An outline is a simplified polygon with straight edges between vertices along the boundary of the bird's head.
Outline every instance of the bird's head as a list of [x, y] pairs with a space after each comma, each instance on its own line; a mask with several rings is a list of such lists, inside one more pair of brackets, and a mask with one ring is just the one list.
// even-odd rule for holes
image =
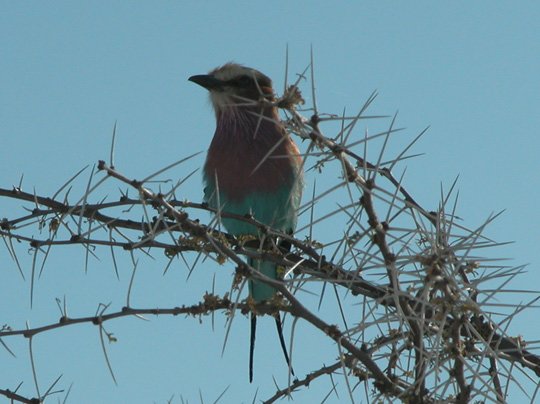
[[217, 114], [231, 108], [235, 109], [243, 107], [249, 108], [258, 105], [261, 98], [265, 98], [269, 100], [274, 100], [274, 94], [271, 79], [267, 76], [257, 70], [234, 63], [228, 63], [213, 70], [208, 74], [191, 76], [189, 80], [207, 89], [210, 93], [211, 100], [214, 108]]

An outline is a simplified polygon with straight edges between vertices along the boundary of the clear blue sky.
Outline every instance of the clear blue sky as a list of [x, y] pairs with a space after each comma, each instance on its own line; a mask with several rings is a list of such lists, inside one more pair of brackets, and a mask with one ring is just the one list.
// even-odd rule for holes
[[[428, 2], [284, 2], [15, 2], [1, 1], [0, 20], [0, 188], [15, 186], [24, 172], [23, 189], [51, 196], [65, 180], [84, 166], [108, 158], [112, 126], [118, 122], [116, 167], [130, 177], [140, 178], [180, 158], [207, 148], [214, 128], [213, 115], [204, 91], [186, 79], [232, 60], [263, 70], [281, 89], [287, 44], [291, 71], [300, 73], [309, 62], [310, 45], [314, 45], [319, 108], [325, 112], [356, 111], [374, 89], [380, 93], [371, 110], [373, 114], [392, 114], [399, 109], [398, 125], [408, 128], [403, 138], [408, 141], [427, 126], [431, 127], [412, 152], [426, 154], [400, 165], [398, 173], [407, 168], [405, 185], [423, 206], [436, 210], [441, 184], [447, 189], [458, 174], [460, 201], [457, 213], [470, 228], [480, 225], [492, 212], [507, 210], [486, 232], [497, 241], [516, 241], [491, 254], [511, 258], [511, 265], [529, 263], [528, 272], [516, 280], [512, 288], [538, 289], [540, 258], [538, 250], [540, 215], [539, 135], [540, 119], [540, 28], [540, 5], [536, 2]], [[86, 324], [44, 334], [33, 342], [41, 391], [62, 373], [61, 388], [74, 383], [70, 403], [164, 403], [172, 396], [199, 403], [199, 389], [205, 402], [212, 402], [230, 385], [223, 402], [251, 402], [258, 387], [258, 399], [267, 398], [273, 393], [272, 374], [284, 383], [281, 358], [270, 320], [261, 321], [258, 344], [269, 348], [257, 351], [255, 384], [247, 384], [247, 320], [240, 316], [234, 323], [224, 356], [220, 356], [224, 337], [223, 321], [217, 320], [214, 332], [209, 319], [150, 318], [151, 323], [126, 318], [107, 325], [120, 341], [108, 347], [119, 384], [115, 386], [106, 369], [96, 328]], [[92, 315], [100, 301], [118, 309], [124, 304], [130, 273], [127, 264], [119, 283], [114, 276], [107, 250], [98, 250], [100, 261], [91, 258], [88, 274], [84, 275], [84, 252], [76, 247], [54, 249], [43, 275], [37, 284], [36, 307], [29, 311], [29, 284], [23, 282], [4, 248], [0, 249], [0, 323], [23, 329], [27, 320], [34, 326], [56, 321], [60, 317], [54, 297], [67, 298], [71, 316]], [[156, 252], [154, 259], [142, 259], [132, 297], [137, 307], [170, 307], [183, 303], [195, 303], [211, 286], [213, 273], [218, 273], [218, 291], [223, 294], [230, 286], [230, 268], [201, 267], [186, 283], [186, 269], [178, 263], [165, 277], [160, 276], [166, 260]], [[35, 395], [26, 341], [8, 341], [17, 358], [0, 349], [0, 388], [14, 388], [23, 380], [21, 394]], [[297, 350], [298, 358], [305, 358], [305, 368], [297, 369], [300, 375], [337, 358], [335, 349], [314, 361], [308, 358], [322, 339], [306, 326], [300, 326], [308, 339]], [[521, 334], [527, 339], [539, 339], [536, 310], [512, 324], [512, 334]], [[180, 194], [187, 199], [201, 201], [200, 174], [196, 174]], [[320, 381], [298, 396], [299, 402], [324, 396], [331, 386]], [[203, 164], [203, 154], [169, 175], [174, 179]], [[26, 271], [30, 269], [31, 257], [22, 246], [19, 251]], [[12, 217], [4, 202], [0, 203], [0, 217]], [[85, 188], [87, 176], [79, 181], [78, 191]], [[119, 195], [115, 184], [111, 184], [110, 195]]]

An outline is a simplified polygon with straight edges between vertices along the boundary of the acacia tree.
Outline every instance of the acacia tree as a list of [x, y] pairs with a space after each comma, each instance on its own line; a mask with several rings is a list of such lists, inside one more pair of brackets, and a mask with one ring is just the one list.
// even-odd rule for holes
[[[17, 187], [0, 190], [1, 200], [22, 204], [26, 214], [3, 217], [0, 228], [4, 246], [24, 277], [29, 274], [30, 296], [34, 294], [35, 277], [44, 267], [51, 249], [84, 248], [88, 257], [98, 245], [109, 247], [117, 274], [116, 256], [129, 253], [135, 264], [137, 255], [161, 250], [166, 268], [189, 255], [195, 257], [191, 271], [204, 257], [234, 270], [232, 294], [201, 293], [201, 302], [180, 302], [171, 308], [135, 308], [129, 303], [136, 263], [124, 307], [116, 309], [102, 304], [96, 314], [73, 318], [61, 304], [62, 316], [58, 322], [18, 330], [5, 323], [0, 332], [3, 355], [12, 354], [10, 340], [21, 337], [31, 341], [41, 334], [83, 323], [92, 323], [99, 329], [105, 360], [114, 379], [104, 342], [115, 338], [104, 325], [126, 316], [189, 314], [199, 316], [210, 314], [226, 316], [231, 323], [234, 315], [281, 313], [294, 320], [290, 348], [295, 347], [294, 325], [302, 321], [326, 337], [328, 345], [337, 351], [336, 361], [289, 379], [289, 383], [264, 400], [269, 403], [294, 394], [322, 379], [341, 377], [351, 402], [363, 398], [372, 402], [397, 400], [413, 403], [447, 402], [505, 402], [510, 387], [517, 384], [534, 401], [540, 368], [540, 358], [526, 349], [527, 343], [520, 337], [512, 337], [504, 324], [529, 305], [513, 305], [511, 314], [501, 315], [491, 311], [493, 295], [504, 292], [508, 281], [521, 271], [521, 267], [508, 268], [481, 257], [477, 250], [499, 245], [483, 235], [486, 227], [496, 216], [492, 216], [473, 230], [456, 221], [458, 209], [453, 186], [441, 196], [439, 206], [433, 210], [425, 208], [408, 191], [404, 180], [392, 174], [403, 160], [410, 157], [409, 150], [425, 131], [416, 136], [400, 153], [387, 158], [387, 146], [397, 132], [395, 115], [380, 133], [358, 135], [359, 124], [366, 119], [386, 119], [367, 112], [377, 94], [371, 94], [355, 116], [324, 114], [317, 109], [314, 85], [311, 86], [313, 105], [305, 109], [299, 87], [303, 74], [274, 102], [283, 112], [283, 122], [291, 136], [301, 140], [304, 146], [304, 168], [312, 177], [336, 178], [332, 186], [319, 192], [308, 184], [302, 211], [304, 223], [294, 235], [284, 234], [249, 217], [215, 210], [203, 203], [186, 201], [179, 190], [186, 176], [167, 189], [152, 182], [189, 159], [183, 159], [138, 181], [114, 167], [114, 131], [110, 159], [99, 161], [91, 174], [85, 192], [73, 198], [70, 186], [81, 178], [82, 169], [52, 195], [39, 195]], [[256, 304], [245, 297], [245, 282], [251, 278], [273, 285], [280, 292], [272, 301]], [[261, 240], [234, 237], [221, 230], [220, 219], [228, 216], [260, 228]], [[340, 308], [327, 320], [305, 298], [305, 290], [318, 294], [320, 301], [329, 290], [335, 292]], [[247, 257], [269, 260], [289, 269], [282, 282], [269, 279], [247, 264]], [[0, 393], [15, 402], [44, 402], [57, 388], [57, 380], [44, 392], [39, 390], [35, 372], [36, 398], [30, 398], [18, 391], [0, 385]], [[113, 181], [137, 192], [135, 198], [124, 192], [113, 198], [100, 194], [104, 181]], [[314, 212], [318, 202], [331, 199], [338, 207], [321, 215]], [[21, 249], [30, 249], [33, 258], [30, 270], [22, 266], [19, 259]], [[341, 234], [336, 238], [321, 230], [330, 221], [339, 226]], [[203, 212], [211, 212], [215, 218], [208, 223], [200, 219]], [[501, 281], [497, 288], [484, 286], [495, 280]], [[260, 103], [271, 102], [261, 96]]]

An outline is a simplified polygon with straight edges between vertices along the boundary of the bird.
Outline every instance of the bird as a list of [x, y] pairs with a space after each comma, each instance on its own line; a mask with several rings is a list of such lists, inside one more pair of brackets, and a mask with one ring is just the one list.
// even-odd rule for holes
[[[302, 159], [298, 148], [287, 132], [279, 117], [278, 109], [273, 103], [275, 96], [271, 79], [256, 69], [230, 62], [211, 70], [208, 74], [193, 75], [188, 80], [208, 89], [216, 120], [216, 128], [207, 155], [203, 170], [204, 200], [209, 206], [217, 210], [251, 217], [273, 229], [290, 234], [294, 234], [303, 188], [303, 178]], [[257, 227], [245, 221], [222, 217], [221, 222], [227, 231], [234, 236], [251, 236], [260, 239], [264, 238]], [[255, 303], [268, 301], [276, 295], [275, 287], [251, 278], [248, 282], [249, 295]], [[248, 264], [268, 277], [279, 280], [283, 275], [276, 263], [248, 258]], [[253, 362], [257, 319], [256, 314], [251, 312], [249, 368], [249, 382], [253, 382]], [[283, 336], [281, 319], [278, 311], [274, 318], [282, 350], [286, 361], [293, 374]]]

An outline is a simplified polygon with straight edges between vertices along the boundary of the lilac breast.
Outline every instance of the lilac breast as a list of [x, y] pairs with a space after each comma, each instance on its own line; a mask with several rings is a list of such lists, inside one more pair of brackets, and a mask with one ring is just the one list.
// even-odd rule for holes
[[[223, 112], [218, 116], [215, 134], [209, 149], [204, 171], [206, 184], [213, 184], [217, 175], [220, 192], [226, 195], [230, 201], [239, 201], [253, 193], [273, 193], [296, 178], [301, 160], [297, 147], [286, 134], [279, 123], [266, 119], [262, 119], [244, 109], [237, 109], [235, 114], [231, 112]], [[274, 119], [277, 119], [277, 113], [273, 113]], [[267, 156], [271, 149], [274, 150]]]

